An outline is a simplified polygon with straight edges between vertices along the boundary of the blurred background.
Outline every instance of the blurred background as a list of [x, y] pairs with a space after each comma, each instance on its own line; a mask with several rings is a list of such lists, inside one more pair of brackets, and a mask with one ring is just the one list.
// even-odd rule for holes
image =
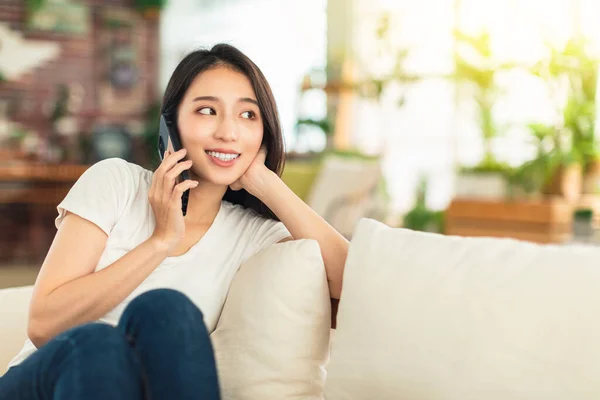
[[598, 222], [600, 207], [600, 150], [597, 128], [597, 96], [600, 31], [595, 20], [600, 13], [598, 0], [53, 0], [0, 0], [0, 287], [32, 284], [54, 235], [55, 208], [84, 170], [96, 161], [116, 156], [152, 169], [157, 161], [156, 138], [161, 97], [173, 69], [189, 50], [225, 42], [237, 46], [256, 62], [269, 80], [278, 103], [288, 154], [284, 180], [295, 192], [351, 240], [354, 223], [361, 217], [375, 218], [391, 226], [454, 235], [508, 237], [542, 243], [599, 243]]

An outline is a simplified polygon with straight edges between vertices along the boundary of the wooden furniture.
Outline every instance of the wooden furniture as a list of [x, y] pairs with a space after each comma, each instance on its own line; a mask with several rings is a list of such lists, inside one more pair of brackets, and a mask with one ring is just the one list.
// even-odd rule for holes
[[567, 241], [571, 235], [573, 210], [574, 206], [560, 197], [528, 201], [490, 201], [466, 199], [454, 199], [446, 211], [445, 234], [461, 236], [480, 236], [512, 238], [540, 243], [561, 243]]
[[52, 239], [55, 230], [53, 221], [56, 216], [56, 207], [66, 195], [73, 184], [89, 166], [82, 165], [52, 165], [21, 162], [6, 164], [0, 164], [0, 240], [0, 262], [4, 263], [25, 262], [31, 263], [36, 262], [45, 256]]
[[88, 167], [80, 165], [57, 165], [33, 164], [25, 163], [27, 164], [5, 165], [0, 165], [0, 204], [12, 204], [16, 203], [25, 204], [43, 204], [56, 206], [64, 197], [72, 185]]

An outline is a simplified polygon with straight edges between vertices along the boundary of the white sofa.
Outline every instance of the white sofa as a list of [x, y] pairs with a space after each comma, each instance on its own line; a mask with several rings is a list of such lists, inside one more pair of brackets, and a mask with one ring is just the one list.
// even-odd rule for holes
[[11, 359], [15, 356], [22, 347], [26, 339], [26, 331], [29, 302], [32, 290], [31, 286], [26, 287], [12, 288], [0, 290], [0, 376], [6, 372], [6, 368]]
[[[392, 229], [371, 220], [361, 220], [354, 234], [344, 276], [344, 287], [337, 317], [337, 327], [328, 360], [318, 360], [314, 367], [325, 367], [327, 374], [323, 389], [318, 384], [312, 396], [285, 396], [248, 394], [228, 398], [273, 400], [308, 398], [338, 400], [379, 399], [459, 400], [472, 399], [500, 400], [563, 399], [598, 400], [600, 394], [600, 247], [542, 246], [507, 239], [460, 238]], [[1, 322], [0, 337], [0, 364], [4, 364], [19, 348], [23, 341], [29, 288], [0, 291]], [[288, 324], [297, 335], [300, 325], [283, 321], [286, 315], [269, 312], [269, 332], [278, 332], [261, 346], [267, 347], [298, 344], [297, 336], [287, 341], [285, 328]], [[319, 348], [314, 357], [322, 357], [321, 339], [313, 335], [311, 341], [304, 340], [301, 347]], [[235, 379], [256, 373], [247, 364]], [[312, 327], [311, 331], [328, 337], [328, 332]], [[295, 362], [294, 354], [287, 354], [286, 365]], [[245, 337], [237, 345], [253, 342], [244, 332]], [[289, 382], [273, 376], [273, 383]], [[313, 315], [315, 307], [301, 311]], [[321, 326], [327, 315], [319, 314]], [[308, 289], [297, 286], [300, 294]], [[273, 319], [282, 318], [279, 325]]]

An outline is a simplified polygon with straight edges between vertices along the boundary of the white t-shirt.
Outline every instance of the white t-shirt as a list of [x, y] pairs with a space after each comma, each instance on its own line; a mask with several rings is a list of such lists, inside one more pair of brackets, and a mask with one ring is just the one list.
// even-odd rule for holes
[[[127, 305], [133, 298], [144, 292], [158, 288], [171, 288], [183, 292], [201, 309], [209, 333], [214, 330], [232, 280], [240, 265], [260, 250], [291, 235], [282, 223], [265, 218], [252, 211], [222, 200], [220, 209], [212, 225], [201, 239], [183, 255], [167, 258], [121, 303], [99, 320], [115, 326]], [[74, 213], [94, 223], [108, 235], [107, 243], [95, 270], [100, 270], [116, 261], [150, 237], [155, 227], [155, 220], [148, 198], [153, 172], [121, 159], [113, 158], [98, 162], [87, 170], [74, 185], [65, 198], [57, 207], [59, 213], [54, 224], [59, 227], [67, 211]], [[11, 362], [10, 366], [17, 365], [37, 349], [28, 339], [23, 349]]]

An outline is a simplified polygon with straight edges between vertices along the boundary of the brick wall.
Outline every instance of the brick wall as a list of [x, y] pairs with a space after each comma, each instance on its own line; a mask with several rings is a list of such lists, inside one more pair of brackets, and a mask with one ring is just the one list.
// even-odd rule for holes
[[[27, 74], [17, 81], [0, 83], [0, 100], [8, 101], [10, 119], [38, 132], [42, 136], [50, 134], [50, 123], [43, 111], [44, 105], [52, 101], [56, 93], [56, 85], [61, 83], [81, 85], [85, 92], [83, 102], [77, 114], [82, 134], [89, 133], [96, 122], [119, 123], [143, 119], [146, 107], [160, 96], [157, 92], [158, 84], [159, 38], [158, 21], [146, 19], [137, 13], [134, 35], [139, 46], [135, 48], [139, 61], [139, 77], [138, 96], [140, 87], [143, 94], [136, 110], [124, 112], [118, 106], [110, 108], [110, 101], [102, 100], [102, 92], [106, 92], [106, 85], [101, 66], [103, 62], [102, 31], [105, 27], [102, 21], [102, 14], [108, 10], [118, 11], [132, 11], [132, 0], [73, 0], [90, 6], [90, 31], [88, 35], [79, 36], [59, 33], [29, 31], [26, 25], [25, 0], [0, 0], [0, 23], [8, 23], [11, 29], [23, 33], [24, 38], [56, 42], [60, 45], [60, 53], [58, 57]], [[39, 205], [31, 204], [0, 204], [0, 267], [5, 263], [40, 263], [45, 256], [56, 230], [53, 223], [56, 213], [54, 204]], [[144, 149], [137, 151], [141, 156], [134, 161], [144, 165]], [[134, 141], [134, 146], [140, 147], [140, 139]]]
[[[82, 131], [89, 130], [96, 121], [113, 122], [121, 122], [141, 118], [144, 112], [140, 111], [122, 113], [111, 110], [102, 109], [99, 91], [102, 84], [102, 73], [98, 67], [102, 62], [102, 52], [99, 46], [99, 34], [102, 29], [101, 18], [102, 12], [108, 9], [117, 10], [133, 10], [132, 6], [133, 0], [70, 0], [74, 2], [84, 3], [90, 7], [90, 31], [88, 35], [77, 35], [49, 32], [30, 31], [26, 25], [26, 12], [24, 0], [0, 0], [0, 23], [8, 23], [11, 29], [22, 32], [25, 39], [36, 39], [58, 43], [61, 49], [59, 57], [25, 75], [16, 82], [3, 82], [0, 86], [0, 100], [8, 100], [11, 111], [10, 118], [29, 128], [35, 129], [43, 135], [49, 131], [49, 123], [43, 112], [44, 104], [53, 99], [56, 92], [56, 85], [60, 83], [75, 83], [81, 85], [85, 92], [81, 108], [77, 114], [82, 125]], [[138, 109], [143, 110], [157, 97], [159, 37], [158, 32], [158, 21], [146, 19], [136, 13], [139, 17], [135, 31], [136, 39], [140, 46], [136, 48], [139, 59], [140, 86], [145, 95]]]

